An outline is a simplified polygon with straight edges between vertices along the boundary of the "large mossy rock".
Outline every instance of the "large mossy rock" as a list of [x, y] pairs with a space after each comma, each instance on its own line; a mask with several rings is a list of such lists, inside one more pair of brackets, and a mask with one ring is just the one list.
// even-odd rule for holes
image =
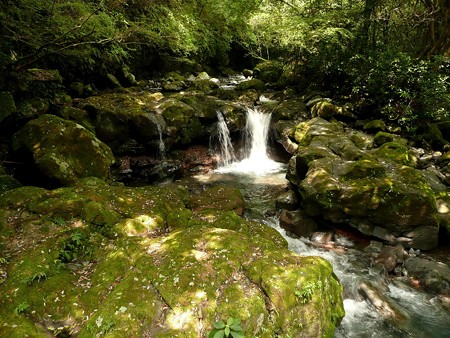
[[88, 112], [94, 126], [97, 137], [108, 145], [115, 151], [119, 149], [121, 145], [131, 138], [143, 144], [152, 143], [153, 140], [158, 140], [160, 132], [158, 128], [164, 129], [165, 124], [163, 119], [156, 109], [163, 98], [163, 94], [157, 93], [129, 92], [115, 92], [113, 93], [105, 93], [80, 100], [78, 104], [78, 107]]
[[353, 142], [350, 136], [339, 123], [332, 123], [320, 118], [300, 123], [295, 130], [295, 138], [299, 145], [297, 153], [289, 162], [288, 178], [297, 188], [302, 197], [302, 206], [310, 216], [321, 216], [335, 223], [346, 223], [358, 229], [365, 234], [378, 237], [392, 244], [397, 244], [422, 249], [431, 249], [437, 246], [439, 225], [435, 194], [425, 176], [415, 166], [417, 160], [402, 142], [387, 142], [378, 148], [370, 150], [360, 148], [362, 144]]
[[259, 64], [255, 67], [253, 71], [254, 77], [260, 80], [265, 83], [277, 83], [280, 78], [283, 72], [283, 67], [282, 63], [274, 61], [266, 61]]
[[246, 221], [220, 205], [215, 209], [189, 210], [189, 194], [186, 188], [176, 186], [128, 188], [120, 185], [111, 186], [98, 179], [86, 177], [71, 187], [49, 191], [41, 188], [22, 187], [0, 195], [0, 238], [2, 279], [0, 286], [0, 335], [7, 337], [47, 337], [53, 335], [75, 335], [79, 337], [206, 337], [214, 321], [240, 317], [246, 336], [263, 337], [285, 336], [332, 337], [336, 326], [343, 317], [342, 288], [327, 261], [318, 257], [303, 257], [288, 251], [286, 242], [276, 230], [264, 225]]
[[167, 146], [176, 145], [184, 146], [196, 140], [202, 139], [206, 134], [207, 127], [216, 121], [216, 110], [220, 107], [219, 103], [202, 93], [193, 92], [179, 93], [166, 97], [160, 93], [152, 93], [137, 91], [121, 91], [123, 92], [105, 93], [80, 100], [77, 106], [89, 112], [97, 137], [108, 145], [116, 152], [120, 152], [123, 144], [131, 140], [135, 140], [149, 150], [157, 150], [162, 136]]
[[29, 122], [18, 132], [13, 136], [13, 146], [15, 150], [24, 148], [32, 154], [35, 163], [42, 173], [49, 178], [63, 184], [70, 184], [80, 178], [91, 176], [102, 178], [108, 178], [110, 166], [116, 161], [109, 147], [95, 137], [96, 136], [80, 125], [74, 122], [65, 120], [55, 116], [46, 114], [38, 118]]

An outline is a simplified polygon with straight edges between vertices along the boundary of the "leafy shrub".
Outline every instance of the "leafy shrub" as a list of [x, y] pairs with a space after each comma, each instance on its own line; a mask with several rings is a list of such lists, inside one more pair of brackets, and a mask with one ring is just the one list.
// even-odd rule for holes
[[404, 53], [392, 52], [376, 52], [365, 56], [358, 54], [352, 57], [347, 65], [347, 69], [353, 97], [362, 103], [374, 107], [383, 117], [396, 122], [408, 131], [414, 131], [417, 125], [425, 121], [432, 121], [447, 116], [450, 106], [448, 94], [448, 77], [434, 70], [434, 64], [429, 61], [419, 61]]

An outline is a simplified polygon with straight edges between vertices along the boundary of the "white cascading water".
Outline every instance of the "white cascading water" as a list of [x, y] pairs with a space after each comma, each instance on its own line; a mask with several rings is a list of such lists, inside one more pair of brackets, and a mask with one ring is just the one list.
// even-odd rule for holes
[[231, 142], [230, 133], [222, 112], [218, 111], [217, 110], [218, 125], [217, 123], [219, 141], [220, 149], [220, 166], [227, 166], [231, 164], [235, 159], [234, 151], [233, 146]]
[[159, 124], [157, 124], [157, 127], [159, 135], [159, 156], [161, 160], [165, 160], [165, 144], [163, 140], [163, 126], [162, 126]]
[[[245, 142], [245, 149], [246, 157], [240, 162], [232, 161], [221, 166], [217, 171], [223, 173], [236, 173], [261, 175], [280, 170], [282, 165], [270, 159], [267, 153], [267, 146], [270, 126], [271, 114], [262, 113], [256, 108], [253, 109], [247, 108], [247, 120], [245, 133], [246, 137]], [[221, 140], [221, 153], [230, 148], [231, 142], [228, 131], [228, 134], [223, 134], [228, 136], [227, 140]]]

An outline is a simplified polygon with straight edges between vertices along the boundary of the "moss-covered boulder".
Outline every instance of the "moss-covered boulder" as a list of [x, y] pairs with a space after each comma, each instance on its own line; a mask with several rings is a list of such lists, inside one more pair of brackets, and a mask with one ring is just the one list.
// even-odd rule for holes
[[108, 178], [110, 167], [115, 161], [112, 153], [108, 146], [99, 140], [89, 131], [75, 122], [64, 120], [56, 116], [44, 114], [40, 118], [30, 121], [18, 132], [14, 135], [13, 142], [13, 146], [16, 151], [23, 148], [32, 154], [35, 163], [45, 176], [62, 184], [71, 184], [79, 178], [91, 176], [102, 178]]
[[293, 99], [285, 100], [276, 105], [277, 106], [271, 108], [272, 114], [272, 121], [285, 120], [294, 120], [299, 121], [307, 119], [309, 116], [308, 110], [305, 103], [301, 100]]
[[[164, 97], [161, 93], [135, 92], [115, 92], [113, 93], [104, 93], [83, 99], [78, 102], [77, 107], [88, 112], [98, 138], [107, 144], [115, 151], [119, 149], [121, 145], [131, 138], [143, 144], [151, 144], [152, 141], [159, 140], [159, 128], [164, 129], [165, 123], [158, 110], [158, 106], [162, 101]], [[85, 119], [81, 114], [77, 114], [76, 119]]]
[[258, 79], [254, 78], [255, 79], [246, 80], [240, 83], [236, 86], [236, 90], [241, 91], [252, 89], [259, 91], [264, 91], [266, 88], [264, 82]]
[[274, 61], [266, 61], [259, 64], [254, 68], [253, 73], [254, 77], [260, 80], [265, 83], [277, 83], [283, 73], [283, 67], [282, 63]]
[[332, 123], [320, 118], [316, 118], [299, 124], [295, 130], [295, 138], [299, 145], [296, 155], [290, 160], [287, 177], [297, 189], [302, 198], [302, 206], [310, 216], [321, 216], [333, 222], [349, 224], [365, 234], [378, 237], [392, 244], [397, 244], [422, 249], [431, 249], [438, 245], [439, 218], [435, 193], [425, 175], [414, 167], [418, 161], [403, 142], [388, 142], [377, 148], [364, 151], [338, 123]]
[[311, 117], [320, 117], [329, 120], [334, 118], [340, 120], [351, 120], [356, 118], [350, 111], [347, 106], [338, 106], [326, 100], [316, 102], [311, 109]]
[[246, 336], [262, 337], [287, 336], [332, 337], [336, 326], [343, 317], [342, 288], [333, 273], [331, 265], [322, 258], [299, 256], [287, 250], [287, 244], [277, 231], [265, 225], [246, 221], [231, 211], [211, 209], [194, 212], [186, 207], [190, 204], [187, 189], [177, 186], [131, 188], [119, 185], [111, 186], [96, 178], [86, 178], [69, 187], [49, 191], [41, 188], [23, 187], [3, 193], [0, 197], [0, 269], [3, 275], [0, 285], [0, 334], [6, 337], [39, 337], [75, 335], [79, 337], [206, 337], [214, 322], [232, 317], [241, 319]]

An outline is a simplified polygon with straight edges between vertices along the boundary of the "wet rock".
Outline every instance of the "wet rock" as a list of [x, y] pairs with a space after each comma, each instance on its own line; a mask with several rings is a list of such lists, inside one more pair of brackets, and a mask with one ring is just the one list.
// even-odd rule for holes
[[385, 246], [382, 250], [374, 259], [374, 263], [383, 265], [386, 272], [388, 273], [393, 271], [398, 265], [402, 264], [404, 259], [405, 253], [403, 246], [399, 245], [395, 247], [391, 247]]
[[334, 237], [334, 233], [330, 231], [326, 232], [313, 232], [310, 237], [310, 240], [314, 243], [321, 245], [325, 245], [329, 244], [333, 241]]
[[364, 251], [370, 254], [379, 254], [383, 249], [383, 243], [379, 241], [374, 241], [372, 240], [368, 246], [364, 249]]
[[398, 325], [404, 324], [409, 318], [406, 313], [399, 308], [395, 301], [389, 298], [379, 289], [370, 282], [369, 281], [365, 281], [358, 286], [358, 290], [363, 297], [369, 300], [379, 313], [382, 316], [386, 319]]
[[415, 257], [410, 257], [405, 261], [404, 266], [408, 273], [408, 276], [413, 277], [418, 279], [423, 287], [430, 292], [448, 294], [450, 293], [450, 267], [443, 263], [431, 261], [426, 259]]
[[200, 172], [206, 173], [216, 168], [218, 163], [218, 158], [212, 154], [208, 148], [204, 146], [190, 146], [185, 150], [175, 152], [177, 153], [172, 154], [183, 163], [183, 174], [186, 175], [198, 174]]
[[75, 122], [67, 121], [55, 116], [46, 114], [38, 118], [27, 123], [19, 132], [14, 135], [13, 142], [14, 150], [18, 150], [23, 147], [32, 154], [35, 163], [43, 173], [49, 178], [57, 181], [62, 184], [70, 184], [80, 178], [84, 177], [93, 176], [101, 178], [108, 178], [110, 167], [115, 161], [113, 155], [109, 147], [99, 140], [89, 131]]
[[296, 195], [294, 191], [290, 190], [289, 190], [277, 197], [275, 204], [277, 209], [284, 209], [290, 211], [292, 211], [298, 208], [298, 200]]
[[157, 182], [161, 183], [162, 182], [171, 182], [182, 177], [183, 171], [182, 169], [183, 165], [181, 161], [177, 160], [173, 160], [169, 161], [162, 161], [154, 166], [146, 170], [144, 174], [141, 171], [141, 175], [145, 176], [149, 182], [155, 183]]
[[317, 230], [318, 226], [314, 219], [309, 216], [302, 210], [288, 211], [290, 210], [282, 210], [279, 217], [280, 226], [284, 229], [300, 237], [308, 237], [312, 233]]

